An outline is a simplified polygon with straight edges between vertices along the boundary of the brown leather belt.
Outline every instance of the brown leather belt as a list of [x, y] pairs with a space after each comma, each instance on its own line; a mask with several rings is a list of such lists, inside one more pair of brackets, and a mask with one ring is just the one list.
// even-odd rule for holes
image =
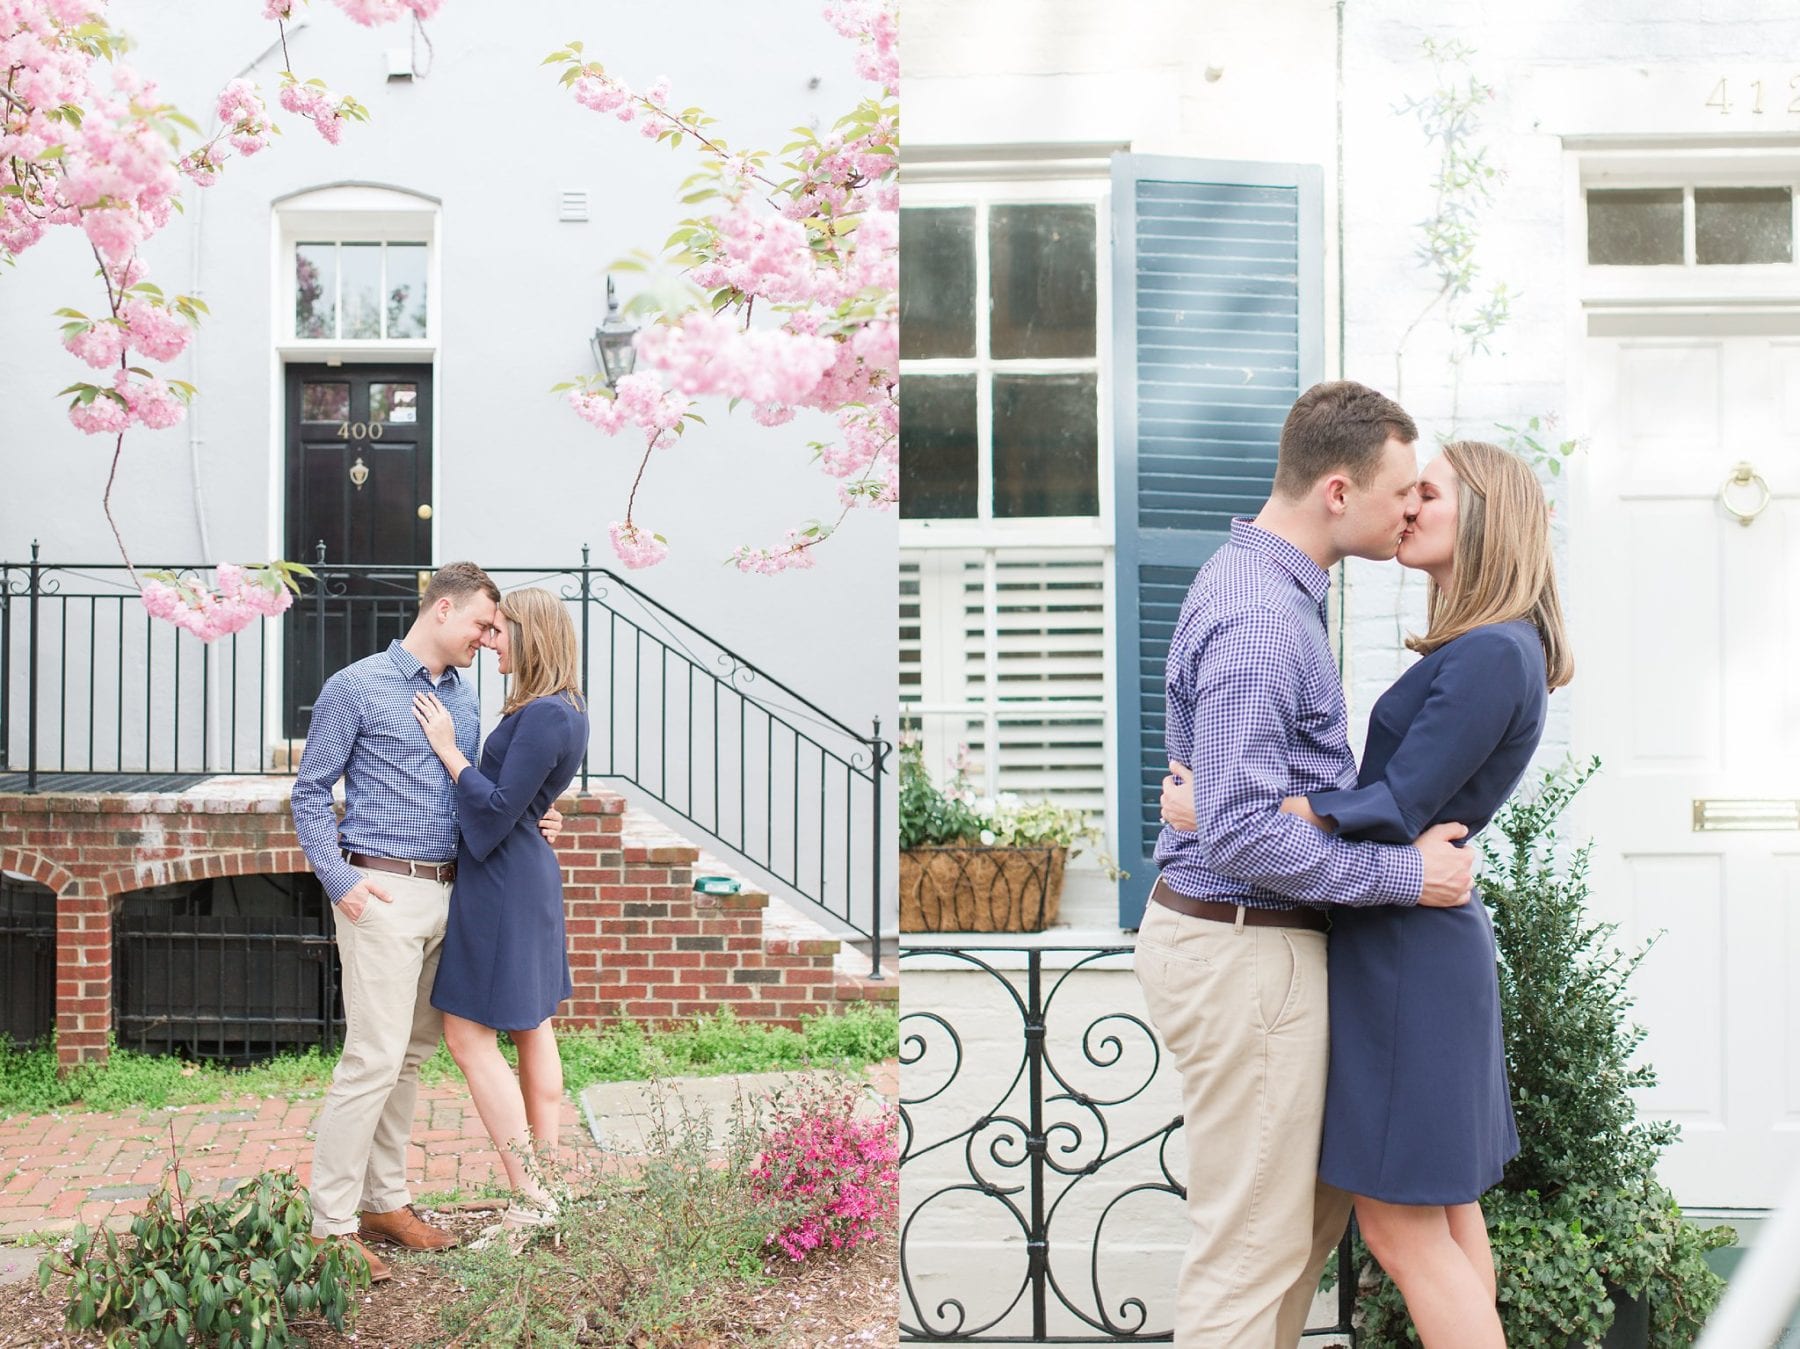
[[345, 851], [344, 856], [353, 866], [449, 884], [454, 881], [457, 868], [455, 861], [439, 863], [421, 862], [376, 857]]
[[1241, 913], [1244, 925], [1307, 929], [1324, 932], [1330, 927], [1325, 912], [1310, 908], [1272, 909], [1243, 906], [1226, 902], [1191, 898], [1175, 892], [1159, 877], [1151, 893], [1151, 898], [1169, 909], [1190, 917], [1236, 924]]

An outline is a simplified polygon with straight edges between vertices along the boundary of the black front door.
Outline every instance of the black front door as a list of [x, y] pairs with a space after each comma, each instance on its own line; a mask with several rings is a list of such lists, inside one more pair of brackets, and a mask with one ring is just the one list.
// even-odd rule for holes
[[421, 572], [429, 572], [431, 547], [432, 370], [430, 366], [296, 365], [286, 366], [287, 522], [286, 556], [318, 569], [319, 545], [325, 548], [318, 595], [307, 593], [288, 611], [285, 621], [284, 735], [303, 739], [317, 692], [329, 674], [403, 636], [416, 614]]

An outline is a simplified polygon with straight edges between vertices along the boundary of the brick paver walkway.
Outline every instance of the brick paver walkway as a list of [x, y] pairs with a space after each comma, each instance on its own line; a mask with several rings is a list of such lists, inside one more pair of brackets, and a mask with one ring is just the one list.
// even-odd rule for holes
[[[111, 1113], [83, 1112], [0, 1119], [0, 1241], [29, 1232], [68, 1230], [76, 1224], [126, 1226], [161, 1179], [170, 1156], [171, 1125], [177, 1150], [200, 1198], [210, 1197], [268, 1169], [293, 1168], [305, 1182], [309, 1177], [312, 1140], [309, 1132], [323, 1097], [295, 1100], [246, 1097], [209, 1104]], [[461, 1083], [420, 1088], [407, 1170], [415, 1195], [457, 1190], [472, 1198], [489, 1182], [505, 1183], [500, 1159]], [[564, 1101], [561, 1141], [566, 1151], [592, 1157], [597, 1151], [573, 1101]], [[892, 1061], [869, 1070], [872, 1083], [891, 1099], [897, 1094], [898, 1068]]]
[[[304, 1181], [310, 1177], [311, 1128], [323, 1098], [295, 1100], [248, 1097], [208, 1104], [118, 1113], [80, 1112], [38, 1117], [22, 1116], [0, 1121], [0, 1240], [29, 1231], [62, 1230], [81, 1220], [90, 1226], [116, 1219], [119, 1226], [140, 1210], [170, 1161], [171, 1126], [175, 1145], [200, 1197], [209, 1197], [267, 1169], [293, 1168]], [[417, 1193], [458, 1189], [471, 1196], [489, 1179], [503, 1178], [499, 1158], [461, 1084], [421, 1088], [408, 1161], [409, 1180]], [[563, 1144], [591, 1145], [573, 1103], [564, 1103]]]

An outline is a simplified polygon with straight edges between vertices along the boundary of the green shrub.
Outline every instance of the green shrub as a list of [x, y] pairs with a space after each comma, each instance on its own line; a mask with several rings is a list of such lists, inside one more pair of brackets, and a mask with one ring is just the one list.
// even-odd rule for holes
[[292, 1172], [266, 1172], [240, 1186], [230, 1198], [188, 1205], [181, 1192], [191, 1183], [185, 1173], [171, 1173], [130, 1227], [135, 1242], [123, 1244], [107, 1229], [93, 1234], [78, 1226], [70, 1252], [47, 1255], [39, 1266], [40, 1289], [59, 1273], [69, 1278], [68, 1329], [102, 1331], [109, 1344], [138, 1349], [174, 1349], [191, 1344], [277, 1349], [294, 1343], [289, 1318], [320, 1318], [342, 1332], [353, 1291], [368, 1285], [368, 1268], [343, 1241], [313, 1242], [307, 1197]]

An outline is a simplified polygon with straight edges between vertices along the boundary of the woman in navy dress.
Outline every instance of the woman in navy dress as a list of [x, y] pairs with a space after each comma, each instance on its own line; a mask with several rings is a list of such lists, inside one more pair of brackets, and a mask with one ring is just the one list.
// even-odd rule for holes
[[[477, 769], [458, 750], [449, 714], [431, 693], [419, 694], [414, 708], [428, 738], [455, 782], [460, 839], [456, 879], [431, 1004], [444, 1012], [444, 1035], [514, 1188], [534, 1207], [508, 1209], [508, 1222], [516, 1226], [544, 1220], [548, 1198], [531, 1161], [555, 1153], [562, 1100], [562, 1067], [548, 1019], [573, 989], [568, 965], [560, 865], [534, 823], [570, 784], [588, 745], [588, 724], [578, 678], [578, 649], [574, 628], [562, 604], [545, 589], [526, 589], [503, 598], [491, 640], [501, 673], [511, 677], [500, 723], [488, 737]], [[518, 1052], [517, 1078], [497, 1049], [496, 1031], [506, 1030]]]
[[[1319, 1179], [1354, 1194], [1359, 1228], [1368, 1247], [1401, 1289], [1426, 1349], [1504, 1346], [1495, 1304], [1495, 1271], [1479, 1200], [1518, 1150], [1502, 1041], [1494, 932], [1484, 904], [1449, 909], [1388, 906], [1334, 909], [1329, 944], [1330, 1063]], [[1477, 835], [1516, 788], [1542, 737], [1548, 692], [1569, 682], [1573, 673], [1553, 571], [1548, 511], [1536, 476], [1520, 457], [1483, 442], [1449, 443], [1421, 475], [1419, 512], [1402, 538], [1397, 560], [1430, 576], [1427, 632], [1406, 644], [1423, 655], [1373, 707], [1357, 787], [1289, 799], [1284, 807], [1348, 838], [1407, 844], [1435, 823], [1460, 822]]]

